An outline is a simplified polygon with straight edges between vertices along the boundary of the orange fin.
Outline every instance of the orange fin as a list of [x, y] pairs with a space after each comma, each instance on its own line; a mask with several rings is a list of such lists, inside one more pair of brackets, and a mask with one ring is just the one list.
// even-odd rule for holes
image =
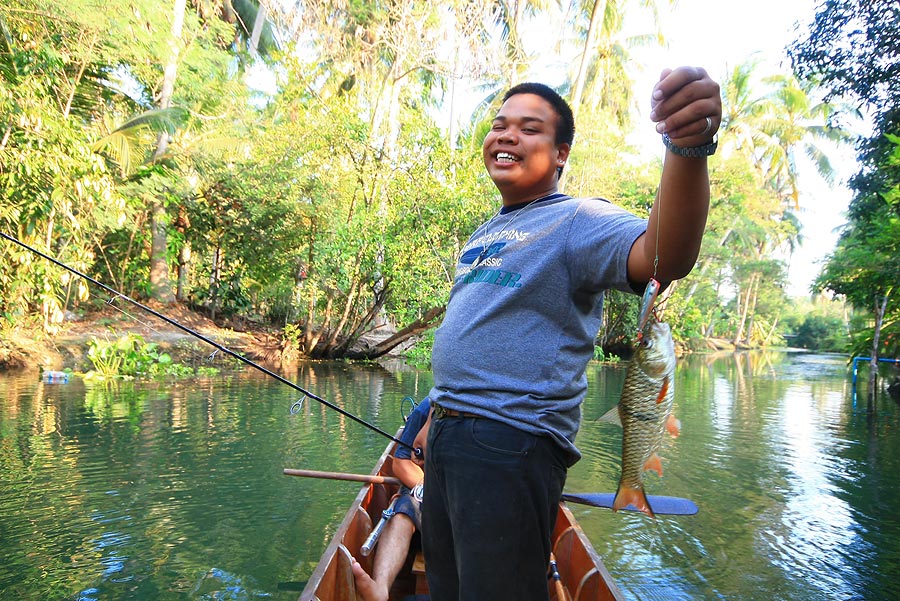
[[663, 474], [663, 469], [661, 459], [658, 455], [654, 452], [646, 461], [643, 466], [643, 470], [647, 471], [651, 470], [656, 472], [661, 478]]
[[677, 438], [679, 436], [681, 427], [681, 422], [670, 413], [666, 422], [666, 429], [673, 438]]
[[632, 488], [620, 484], [613, 502], [613, 510], [623, 509], [630, 505], [641, 511], [651, 517], [655, 517], [643, 488]]
[[661, 388], [657, 397], [656, 402], [658, 404], [662, 403], [665, 399], [668, 391], [669, 385], [669, 379], [667, 376], [663, 381]]

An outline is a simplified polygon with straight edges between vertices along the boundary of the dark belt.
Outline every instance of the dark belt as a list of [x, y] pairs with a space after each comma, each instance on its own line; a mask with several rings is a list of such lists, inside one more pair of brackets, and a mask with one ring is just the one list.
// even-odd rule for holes
[[442, 419], [448, 417], [480, 418], [482, 416], [468, 412], [464, 412], [446, 408], [436, 403], [432, 403], [433, 411], [433, 419]]

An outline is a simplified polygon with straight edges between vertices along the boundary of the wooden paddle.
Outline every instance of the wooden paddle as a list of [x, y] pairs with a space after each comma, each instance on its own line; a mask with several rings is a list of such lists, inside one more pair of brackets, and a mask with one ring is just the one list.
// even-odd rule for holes
[[[283, 471], [285, 475], [381, 484], [400, 484], [399, 479], [387, 476], [346, 473], [285, 468]], [[676, 497], [648, 495], [648, 501], [655, 514], [664, 515], [694, 515], [700, 510], [695, 503], [688, 499]], [[562, 500], [576, 503], [605, 508], [612, 508], [615, 497], [615, 493], [563, 493]], [[630, 505], [623, 510], [634, 511], [639, 511]]]
[[[693, 515], [699, 512], [698, 506], [692, 501], [684, 498], [665, 496], [647, 495], [648, 502], [655, 515]], [[615, 497], [614, 493], [565, 493], [561, 496], [563, 500], [597, 507], [612, 508]], [[633, 511], [641, 511], [629, 504], [622, 510]]]
[[321, 471], [284, 468], [282, 472], [286, 475], [304, 477], [361, 482], [365, 483], [384, 484], [401, 485], [400, 479], [388, 476], [358, 474], [338, 472]]

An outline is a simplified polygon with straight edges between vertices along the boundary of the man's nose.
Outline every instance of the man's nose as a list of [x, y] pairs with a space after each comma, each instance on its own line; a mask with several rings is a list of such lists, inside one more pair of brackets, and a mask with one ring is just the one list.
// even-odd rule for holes
[[502, 131], [498, 137], [498, 141], [505, 142], [515, 142], [516, 138], [516, 134], [512, 128], [507, 128]]

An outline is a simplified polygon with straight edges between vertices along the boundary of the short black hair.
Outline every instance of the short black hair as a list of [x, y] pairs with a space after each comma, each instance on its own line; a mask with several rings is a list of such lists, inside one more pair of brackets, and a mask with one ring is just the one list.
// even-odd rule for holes
[[533, 94], [541, 97], [551, 105], [559, 117], [559, 121], [556, 130], [555, 143], [565, 143], [571, 146], [573, 142], [575, 130], [573, 113], [569, 105], [555, 90], [544, 84], [532, 82], [525, 82], [517, 85], [509, 89], [502, 98], [505, 103], [510, 97], [520, 94]]

